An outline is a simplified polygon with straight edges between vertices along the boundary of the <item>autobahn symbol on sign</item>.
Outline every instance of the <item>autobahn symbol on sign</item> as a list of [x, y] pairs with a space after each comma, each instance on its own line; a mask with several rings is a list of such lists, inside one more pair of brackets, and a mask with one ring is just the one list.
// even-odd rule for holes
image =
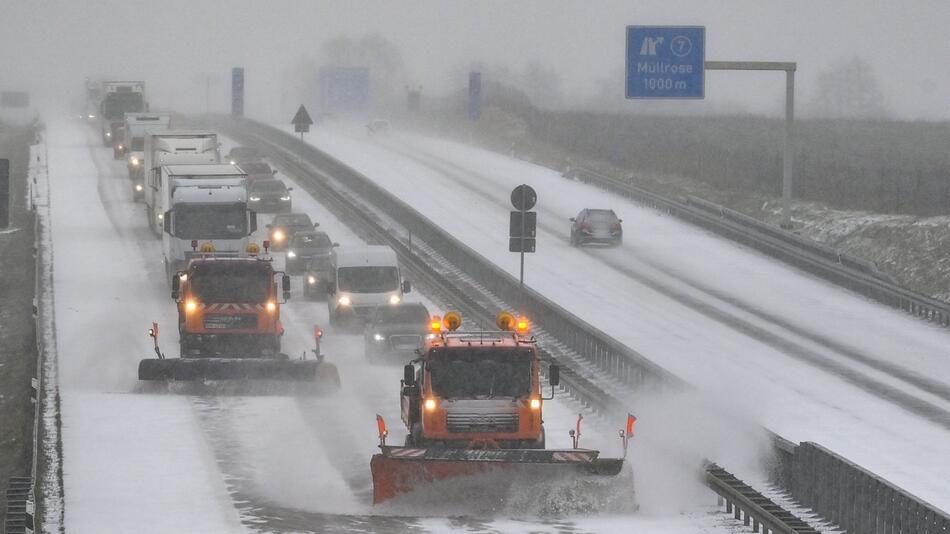
[[626, 99], [662, 98], [667, 99], [703, 99], [704, 95], [705, 49], [704, 43], [705, 28], [690, 26], [677, 27], [669, 26], [628, 26], [626, 37]]

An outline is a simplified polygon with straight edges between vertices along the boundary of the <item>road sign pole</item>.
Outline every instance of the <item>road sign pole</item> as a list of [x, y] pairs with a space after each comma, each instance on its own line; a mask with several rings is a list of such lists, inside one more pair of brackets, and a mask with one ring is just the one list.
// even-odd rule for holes
[[527, 188], [522, 188], [521, 195], [521, 229], [520, 238], [521, 242], [520, 263], [520, 286], [522, 294], [522, 309], [524, 302], [524, 260], [525, 254], [524, 250], [525, 246], [525, 236], [526, 210], [524, 209], [527, 203], [526, 194]]
[[794, 89], [795, 69], [790, 69], [786, 71], [786, 94], [784, 140], [783, 171], [783, 221], [782, 226], [787, 229], [792, 228], [791, 217], [791, 203], [793, 184], [793, 129], [794, 107]]

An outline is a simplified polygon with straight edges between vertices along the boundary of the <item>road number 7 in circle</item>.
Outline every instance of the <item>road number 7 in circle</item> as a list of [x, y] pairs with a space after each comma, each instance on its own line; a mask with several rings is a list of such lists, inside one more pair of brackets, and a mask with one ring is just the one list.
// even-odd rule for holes
[[675, 36], [670, 43], [672, 53], [680, 58], [688, 55], [692, 48], [692, 44], [689, 38], [682, 36]]

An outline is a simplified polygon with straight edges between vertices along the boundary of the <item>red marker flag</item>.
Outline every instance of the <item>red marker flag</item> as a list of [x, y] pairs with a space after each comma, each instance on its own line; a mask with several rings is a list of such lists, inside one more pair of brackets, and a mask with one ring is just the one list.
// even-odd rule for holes
[[638, 419], [633, 415], [628, 413], [626, 428], [626, 436], [630, 437], [634, 435], [634, 425]]

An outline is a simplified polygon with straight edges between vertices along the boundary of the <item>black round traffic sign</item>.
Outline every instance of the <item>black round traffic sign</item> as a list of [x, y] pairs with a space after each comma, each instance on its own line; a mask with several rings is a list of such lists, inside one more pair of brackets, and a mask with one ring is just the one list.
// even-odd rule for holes
[[511, 195], [511, 202], [514, 208], [518, 210], [525, 211], [532, 209], [535, 205], [537, 200], [537, 193], [533, 188], [525, 184], [522, 184], [513, 189]]

